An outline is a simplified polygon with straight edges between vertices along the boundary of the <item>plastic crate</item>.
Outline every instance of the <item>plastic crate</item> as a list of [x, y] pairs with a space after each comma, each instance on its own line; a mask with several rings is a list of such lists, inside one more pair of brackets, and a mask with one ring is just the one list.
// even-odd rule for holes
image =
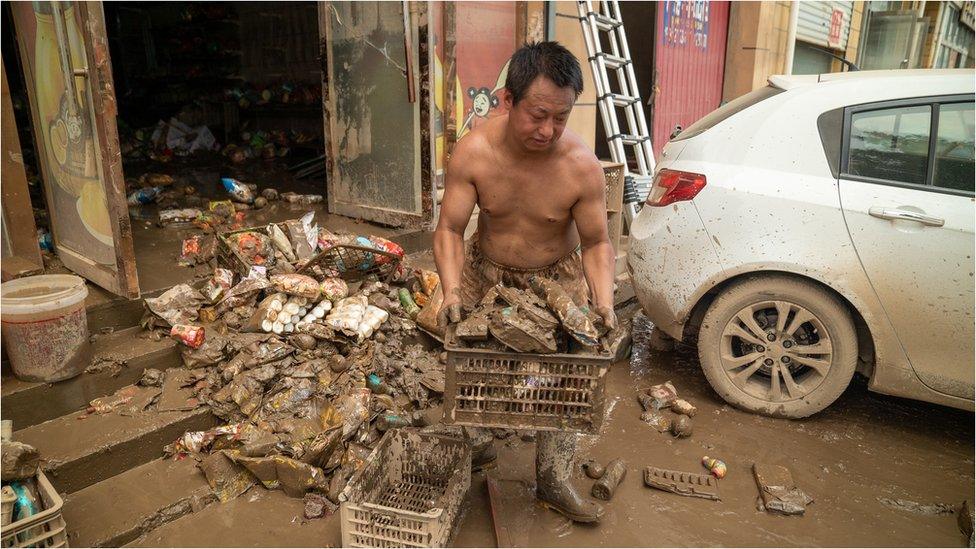
[[39, 470], [37, 480], [38, 491], [43, 504], [44, 510], [30, 517], [11, 523], [0, 528], [0, 547], [8, 548], [35, 547], [39, 548], [68, 547], [66, 525], [62, 516], [63, 500], [43, 473]]
[[596, 433], [603, 421], [607, 373], [614, 357], [610, 355], [582, 354], [533, 354], [460, 347], [451, 328], [445, 340], [447, 358], [445, 392], [445, 423], [465, 426], [509, 428], [519, 430], [571, 431]]
[[12, 522], [12, 517], [16, 499], [16, 495], [12, 488], [8, 486], [4, 486], [0, 495], [0, 502], [2, 502], [2, 515], [0, 523], [0, 526], [5, 527]]
[[376, 275], [380, 280], [389, 281], [397, 271], [401, 258], [395, 254], [382, 250], [362, 246], [343, 244], [338, 244], [313, 256], [306, 265], [296, 272], [305, 274], [311, 271], [314, 266], [319, 266], [327, 277], [338, 277], [350, 282], [355, 282], [366, 278], [371, 275]]
[[352, 478], [340, 496], [342, 543], [344, 547], [445, 547], [450, 543], [457, 525], [461, 506], [470, 485], [471, 451], [469, 442], [439, 435], [421, 433], [413, 429], [389, 430], [367, 459], [365, 465]]
[[[296, 272], [307, 275], [315, 266], [319, 266], [327, 277], [338, 277], [350, 282], [362, 280], [371, 275], [376, 275], [380, 280], [389, 281], [397, 271], [402, 259], [395, 254], [379, 249], [347, 244], [338, 244], [311, 257], [305, 265]], [[252, 265], [236, 248], [229, 238], [236, 234], [247, 232], [255, 232], [268, 236], [266, 226], [248, 228], [220, 233], [217, 236], [216, 255], [219, 263], [227, 266], [243, 277], [248, 276]], [[366, 268], [356, 268], [363, 265]]]

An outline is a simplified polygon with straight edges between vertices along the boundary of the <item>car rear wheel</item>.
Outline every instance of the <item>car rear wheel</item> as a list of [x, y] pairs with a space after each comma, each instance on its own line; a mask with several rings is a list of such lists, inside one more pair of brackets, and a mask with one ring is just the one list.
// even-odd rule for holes
[[698, 347], [702, 368], [712, 388], [729, 403], [748, 411], [776, 417], [797, 418], [806, 417], [822, 410], [839, 397], [848, 385], [856, 368], [857, 354], [856, 332], [848, 310], [838, 298], [825, 289], [809, 282], [781, 275], [757, 275], [727, 287], [711, 304], [703, 319], [699, 334]]

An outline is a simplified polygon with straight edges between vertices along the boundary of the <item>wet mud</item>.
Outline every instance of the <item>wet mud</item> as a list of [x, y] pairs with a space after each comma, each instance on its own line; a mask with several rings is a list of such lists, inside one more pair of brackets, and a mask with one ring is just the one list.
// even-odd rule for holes
[[[974, 494], [974, 433], [972, 413], [871, 393], [859, 377], [837, 402], [823, 412], [805, 420], [774, 419], [750, 414], [728, 406], [711, 390], [701, 372], [694, 347], [680, 346], [673, 352], [649, 351], [646, 320], [636, 317], [634, 361], [614, 364], [609, 375], [608, 418], [598, 436], [581, 436], [579, 459], [593, 458], [604, 464], [617, 457], [639, 472], [648, 466], [708, 474], [700, 462], [705, 455], [724, 460], [729, 471], [719, 482], [722, 501], [685, 497], [644, 487], [640, 473], [626, 476], [610, 502], [603, 502], [606, 513], [599, 525], [577, 525], [538, 504], [533, 497], [535, 444], [514, 436], [498, 442], [498, 466], [491, 474], [513, 486], [526, 486], [522, 494], [506, 494], [506, 500], [524, 506], [508, 529], [520, 532], [528, 546], [965, 546], [968, 540], [958, 528], [955, 508]], [[671, 380], [682, 397], [697, 407], [694, 432], [689, 438], [674, 438], [642, 422], [635, 390]], [[797, 486], [814, 499], [803, 516], [776, 516], [756, 508], [759, 494], [751, 468], [754, 463], [786, 466]], [[483, 473], [473, 475], [467, 513], [454, 545], [467, 547], [495, 545], [495, 537]], [[586, 494], [593, 482], [576, 466], [572, 483]]]

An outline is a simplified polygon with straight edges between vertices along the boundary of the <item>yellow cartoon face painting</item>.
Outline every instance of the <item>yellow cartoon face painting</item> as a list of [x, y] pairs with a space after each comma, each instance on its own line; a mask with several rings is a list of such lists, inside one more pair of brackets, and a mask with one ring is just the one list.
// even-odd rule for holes
[[14, 4], [13, 9], [25, 61], [25, 71], [32, 71], [32, 100], [34, 104], [34, 121], [45, 183], [48, 189], [49, 207], [56, 222], [56, 235], [59, 247], [70, 248], [103, 265], [115, 265], [114, 243], [104, 187], [101, 181], [86, 78], [75, 72], [87, 66], [85, 48], [74, 7], [69, 3], [27, 2]]

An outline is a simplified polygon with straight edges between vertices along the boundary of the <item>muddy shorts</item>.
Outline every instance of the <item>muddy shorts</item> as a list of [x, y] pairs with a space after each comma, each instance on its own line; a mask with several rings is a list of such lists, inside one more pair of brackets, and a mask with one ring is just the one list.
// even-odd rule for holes
[[460, 295], [463, 308], [469, 312], [475, 308], [478, 303], [491, 288], [500, 283], [506, 286], [522, 289], [529, 289], [528, 279], [533, 276], [540, 276], [551, 279], [561, 285], [579, 306], [589, 302], [589, 290], [584, 275], [580, 250], [578, 249], [550, 265], [537, 268], [525, 269], [506, 266], [494, 262], [485, 256], [480, 247], [477, 231], [466, 243], [465, 258], [460, 281]]

